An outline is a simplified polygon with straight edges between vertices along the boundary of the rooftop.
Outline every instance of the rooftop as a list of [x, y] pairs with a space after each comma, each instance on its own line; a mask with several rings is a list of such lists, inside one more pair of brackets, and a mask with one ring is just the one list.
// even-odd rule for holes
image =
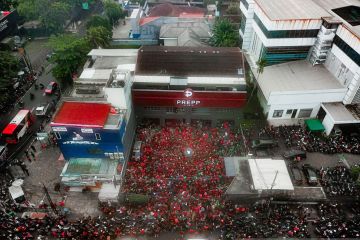
[[137, 49], [93, 49], [86, 55], [90, 56], [109, 57], [127, 57], [136, 56], [137, 54]]
[[262, 159], [250, 159], [248, 160], [253, 183], [254, 189], [259, 190], [294, 190], [294, 188], [290, 177], [284, 160]]
[[168, 24], [164, 24], [161, 26], [159, 39], [160, 38], [176, 38], [182, 33], [187, 30], [190, 30], [195, 33], [200, 38], [210, 38], [210, 35], [211, 31], [209, 25], [202, 21], [195, 21], [193, 22], [181, 22]]
[[112, 69], [99, 69], [89, 68], [85, 68], [78, 79], [74, 82], [94, 83], [107, 83], [107, 82], [110, 78], [111, 72], [112, 74]]
[[342, 103], [323, 103], [322, 106], [327, 113], [332, 117], [335, 123], [360, 123], [360, 117], [354, 112], [349, 111]]
[[307, 60], [299, 60], [301, 61], [296, 61], [265, 67], [263, 73], [260, 74], [258, 82], [266, 99], [268, 100], [271, 93], [278, 92], [296, 92], [329, 90], [330, 89], [347, 91], [328, 70], [323, 65], [312, 66]]
[[[358, 12], [358, 10], [356, 10], [356, 7], [360, 7], [360, 1], [358, 0], [314, 0], [314, 2], [324, 9], [326, 10], [333, 15], [343, 22], [344, 26], [345, 25], [359, 37], [360, 37], [360, 25], [353, 26], [350, 20], [350, 22], [348, 21], [351, 16], [349, 16], [351, 15], [346, 13], [346, 7], [348, 7], [352, 6], [353, 9]], [[345, 13], [344, 15], [344, 10], [341, 10], [341, 8], [345, 9]]]
[[88, 127], [103, 128], [105, 125], [109, 116], [111, 109], [110, 104], [103, 103], [85, 102], [64, 102], [61, 106], [54, 118], [51, 124], [53, 126], [60, 125], [79, 126]]
[[154, 46], [143, 46], [139, 51], [135, 72], [135, 75], [177, 76], [228, 76], [239, 77], [239, 73], [243, 74], [243, 54], [239, 48], [224, 48], [202, 47], [176, 47]]
[[163, 3], [153, 6], [149, 11], [148, 17], [160, 17], [164, 16], [169, 17], [203, 17], [205, 14], [206, 10], [202, 8], [196, 7], [174, 5], [170, 3]]
[[61, 174], [62, 177], [71, 176], [77, 176], [85, 174], [96, 175], [106, 175], [110, 177], [112, 177], [118, 173], [116, 173], [118, 161], [105, 158], [106, 159], [94, 158], [73, 158], [68, 161]]
[[330, 17], [331, 15], [324, 9], [318, 5], [312, 0], [255, 0], [257, 4], [268, 17], [271, 20], [296, 20], [315, 19], [319, 19], [319, 20], [323, 17]]

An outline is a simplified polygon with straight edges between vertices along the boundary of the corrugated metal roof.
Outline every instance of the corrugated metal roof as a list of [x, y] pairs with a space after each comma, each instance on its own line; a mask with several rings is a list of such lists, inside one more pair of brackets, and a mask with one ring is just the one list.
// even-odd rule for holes
[[237, 70], [243, 68], [243, 54], [239, 48], [224, 48], [202, 47], [176, 47], [154, 46], [143, 46], [139, 51], [135, 73], [135, 75], [146, 75], [169, 76], [229, 76], [240, 77]]
[[68, 125], [90, 127], [104, 127], [105, 124], [110, 112], [111, 107], [110, 104], [103, 103], [85, 102], [64, 102], [61, 106], [59, 110], [54, 118], [53, 122], [51, 124], [55, 126], [58, 125]]
[[270, 20], [293, 20], [297, 19], [301, 20], [312, 19], [321, 19], [321, 17], [330, 17], [331, 15], [324, 9], [318, 5], [312, 0], [255, 0], [257, 4], [262, 10], [268, 16]]

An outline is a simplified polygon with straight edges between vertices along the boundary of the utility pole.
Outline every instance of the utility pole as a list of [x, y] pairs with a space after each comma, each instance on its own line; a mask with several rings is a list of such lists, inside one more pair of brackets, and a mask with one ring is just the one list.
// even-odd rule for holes
[[45, 194], [52, 209], [55, 215], [58, 215], [58, 210], [57, 212], [56, 206], [53, 202], [51, 198], [45, 185], [43, 184], [45, 183], [42, 183]]
[[270, 215], [270, 207], [272, 199], [273, 199], [272, 194], [273, 187], [275, 186], [275, 182], [277, 178], [279, 171], [277, 170], [274, 177], [273, 181], [271, 185], [270, 191], [270, 195], [268, 207], [268, 218]]

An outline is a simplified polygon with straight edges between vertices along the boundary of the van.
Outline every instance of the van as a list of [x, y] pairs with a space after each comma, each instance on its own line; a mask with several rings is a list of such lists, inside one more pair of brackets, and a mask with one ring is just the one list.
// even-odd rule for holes
[[139, 161], [141, 156], [141, 151], [142, 141], [136, 141], [134, 145], [133, 151], [133, 155], [136, 161]]

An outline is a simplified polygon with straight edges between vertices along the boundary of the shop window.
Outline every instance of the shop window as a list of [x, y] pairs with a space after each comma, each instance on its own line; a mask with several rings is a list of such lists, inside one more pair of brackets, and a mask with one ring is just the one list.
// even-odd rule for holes
[[61, 139], [61, 135], [57, 132], [54, 132], [55, 134], [56, 139]]
[[313, 109], [300, 109], [298, 116], [298, 118], [309, 118], [311, 115]]
[[101, 137], [99, 133], [95, 133], [95, 136], [96, 140], [101, 140]]
[[287, 115], [292, 114], [293, 110], [292, 109], [288, 109], [286, 112]]
[[282, 117], [283, 113], [283, 110], [274, 110], [273, 116], [274, 118], [278, 118]]

